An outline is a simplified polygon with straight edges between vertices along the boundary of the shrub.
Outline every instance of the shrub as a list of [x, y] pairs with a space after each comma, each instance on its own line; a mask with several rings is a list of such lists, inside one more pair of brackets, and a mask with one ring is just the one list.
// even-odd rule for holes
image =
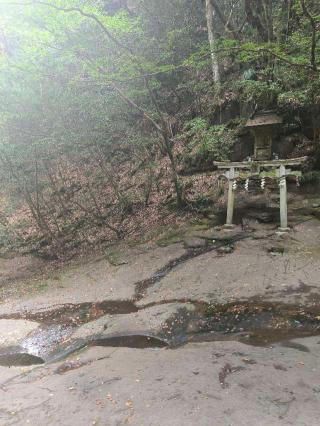
[[226, 160], [230, 157], [230, 152], [234, 142], [234, 131], [227, 128], [223, 125], [210, 126], [204, 118], [196, 118], [187, 123], [183, 136], [187, 139], [186, 151], [183, 155], [184, 162], [187, 166], [196, 167], [202, 165], [207, 165], [211, 163], [215, 160], [218, 161]]

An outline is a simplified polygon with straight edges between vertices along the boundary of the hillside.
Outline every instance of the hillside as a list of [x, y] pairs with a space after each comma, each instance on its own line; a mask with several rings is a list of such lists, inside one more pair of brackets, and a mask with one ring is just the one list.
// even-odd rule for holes
[[252, 148], [252, 137], [242, 126], [253, 112], [265, 109], [277, 110], [286, 120], [277, 144], [279, 156], [309, 154], [308, 171], [320, 166], [318, 155], [320, 100], [319, 59], [319, 6], [313, 1], [200, 1], [113, 0], [85, 2], [68, 0], [56, 2], [33, 1], [29, 3], [1, 2], [1, 68], [0, 72], [1, 116], [0, 124], [1, 200], [1, 244], [3, 253], [12, 250], [35, 252], [47, 258], [61, 258], [104, 247], [114, 241], [125, 238], [140, 238], [156, 227], [210, 215], [223, 201], [223, 188], [218, 186], [213, 161], [231, 158], [243, 161]]

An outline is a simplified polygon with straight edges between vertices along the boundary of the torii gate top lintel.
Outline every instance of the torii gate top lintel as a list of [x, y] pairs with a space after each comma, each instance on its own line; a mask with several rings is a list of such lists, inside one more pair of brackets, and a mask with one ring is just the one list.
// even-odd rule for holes
[[300, 158], [286, 159], [274, 160], [254, 161], [232, 162], [225, 161], [225, 162], [216, 162], [212, 163], [219, 169], [229, 169], [233, 167], [237, 169], [251, 169], [257, 166], [263, 168], [263, 167], [274, 168], [282, 166], [280, 165], [289, 166], [296, 165], [300, 165], [306, 161], [308, 157], [298, 157]]

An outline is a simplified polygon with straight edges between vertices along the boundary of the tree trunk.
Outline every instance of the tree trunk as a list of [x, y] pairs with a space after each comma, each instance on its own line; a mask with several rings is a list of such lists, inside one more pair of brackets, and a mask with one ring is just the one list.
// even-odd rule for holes
[[259, 37], [261, 41], [265, 42], [269, 42], [269, 37], [268, 30], [265, 26], [263, 20], [263, 6], [262, 2], [257, 2], [253, 0], [245, 0], [244, 6], [245, 8], [245, 12], [247, 17], [247, 21], [252, 27], [256, 29]]
[[216, 42], [214, 31], [214, 9], [211, 0], [206, 0], [206, 15], [208, 34], [209, 43], [211, 52], [212, 68], [213, 79], [214, 83], [219, 83], [220, 81], [219, 65], [217, 59], [215, 45], [215, 40]]
[[171, 166], [172, 177], [172, 181], [174, 185], [175, 190], [177, 199], [177, 203], [178, 207], [182, 207], [185, 205], [186, 201], [185, 202], [183, 187], [180, 181], [177, 170], [175, 158], [172, 147], [170, 137], [166, 134], [163, 135], [163, 139], [165, 146], [165, 148], [169, 158]]
[[273, 1], [271, 0], [264, 0], [263, 3], [265, 13], [266, 29], [267, 27], [268, 37], [268, 42], [271, 43], [274, 41], [273, 19]]
[[316, 49], [317, 47], [317, 25], [319, 21], [314, 18], [311, 13], [308, 9], [306, 5], [305, 0], [300, 0], [302, 9], [304, 14], [310, 22], [312, 35], [311, 34], [311, 39], [310, 60], [310, 64], [313, 70], [317, 71]]

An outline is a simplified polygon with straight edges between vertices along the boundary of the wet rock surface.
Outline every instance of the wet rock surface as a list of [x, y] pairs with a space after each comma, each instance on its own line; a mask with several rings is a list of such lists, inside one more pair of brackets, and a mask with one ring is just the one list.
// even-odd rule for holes
[[109, 334], [105, 336], [101, 336], [93, 339], [89, 342], [88, 346], [116, 347], [133, 348], [139, 349], [156, 348], [162, 348], [170, 346], [167, 341], [158, 337], [153, 336], [146, 333], [135, 334], [133, 333], [122, 333], [120, 334]]
[[139, 310], [138, 312], [127, 315], [110, 315], [104, 316], [97, 320], [86, 324], [78, 328], [76, 332], [73, 335], [74, 338], [82, 338], [97, 335], [107, 337], [108, 334], [113, 334], [127, 332], [133, 333], [149, 331], [150, 333], [159, 334], [162, 330], [168, 328], [167, 323], [172, 318], [191, 315], [195, 309], [194, 305], [190, 303], [169, 303], [167, 304], [162, 304]]
[[26, 338], [30, 333], [39, 327], [39, 323], [32, 321], [17, 319], [0, 319], [0, 346], [11, 346], [19, 344], [22, 340]]
[[12, 353], [8, 353], [1, 355], [0, 353], [0, 366], [8, 367], [17, 366], [30, 366], [35, 365], [44, 364], [45, 361], [41, 358], [30, 354], [28, 353], [19, 352], [15, 353], [14, 350]]
[[77, 304], [67, 304], [55, 309], [51, 309], [38, 312], [25, 312], [2, 316], [2, 318], [14, 317], [15, 318], [26, 318], [32, 321], [38, 321], [45, 324], [55, 324], [78, 325], [92, 321], [107, 314], [111, 315], [124, 314], [128, 314], [139, 311], [133, 301], [110, 301], [106, 301], [93, 303], [88, 302]]
[[[143, 307], [137, 312], [129, 314], [107, 315], [93, 321], [89, 318], [86, 324], [70, 325], [70, 320], [65, 323], [57, 324], [57, 320], [66, 321], [65, 312], [63, 317], [52, 318], [53, 313], [51, 311], [51, 324], [44, 324], [28, 335], [19, 345], [14, 347], [2, 347], [2, 357], [8, 365], [18, 365], [19, 355], [21, 355], [22, 365], [26, 365], [23, 356], [30, 355], [30, 364], [33, 356], [36, 362], [38, 357], [47, 362], [55, 362], [87, 346], [133, 347], [138, 348], [164, 347], [175, 348], [191, 342], [225, 341], [230, 340], [239, 341], [249, 345], [264, 346], [277, 342], [287, 342], [292, 338], [320, 335], [320, 307], [306, 309], [297, 305], [288, 305], [281, 303], [261, 302], [253, 300], [249, 302], [240, 302], [223, 305], [216, 305], [193, 301], [163, 303], [149, 307]], [[12, 364], [8, 364], [11, 356]], [[57, 316], [62, 311], [57, 310]], [[7, 359], [3, 358], [8, 355]]]
[[199, 330], [203, 332], [223, 333], [225, 336], [230, 335], [235, 339], [244, 343], [252, 345], [261, 346], [268, 345], [277, 342], [285, 342], [292, 338], [311, 336], [320, 334], [320, 309], [318, 308], [308, 310], [302, 307], [291, 305], [287, 305], [280, 303], [267, 303], [255, 301], [240, 303], [242, 302], [238, 302], [222, 306], [209, 305], [206, 309], [207, 320], [203, 322]]
[[[262, 346], [273, 342], [286, 341], [294, 337], [318, 335], [320, 327], [320, 310], [315, 303], [311, 311], [294, 303], [298, 295], [304, 294], [310, 297], [311, 291], [317, 286], [306, 283], [300, 279], [297, 286], [284, 285], [289, 274], [297, 278], [297, 271], [306, 272], [300, 263], [305, 261], [304, 253], [299, 253], [299, 258], [284, 258], [286, 244], [292, 251], [293, 240], [273, 234], [267, 244], [261, 244], [261, 239], [252, 238], [250, 234], [235, 229], [231, 231], [215, 231], [214, 239], [207, 231], [200, 240], [207, 242], [204, 246], [186, 250], [184, 254], [172, 260], [147, 279], [136, 283], [135, 299], [131, 300], [116, 301], [110, 300], [92, 303], [66, 304], [53, 309], [4, 315], [0, 321], [19, 321], [23, 324], [36, 324], [36, 328], [23, 336], [15, 347], [14, 354], [28, 354], [50, 362], [59, 360], [88, 345], [119, 346], [158, 347], [158, 343], [172, 348], [180, 346], [192, 341], [236, 340], [248, 344]], [[213, 304], [212, 299], [219, 303], [218, 293], [211, 293], [211, 288], [219, 289], [214, 281], [222, 280], [224, 296], [228, 290], [227, 284], [228, 275], [233, 293], [238, 278], [248, 280], [263, 275], [258, 264], [251, 263], [253, 255], [257, 257], [265, 271], [268, 266], [269, 281], [275, 271], [279, 276], [278, 281], [282, 281], [279, 294], [286, 297], [290, 303], [260, 301], [255, 287], [252, 300], [239, 303], [227, 303]], [[265, 293], [264, 299], [277, 294], [268, 284], [264, 289]], [[248, 295], [251, 288], [246, 282], [242, 291]], [[269, 254], [281, 254], [281, 259], [270, 258]], [[188, 276], [196, 279], [195, 284], [188, 282]], [[204, 272], [208, 285], [204, 283], [201, 276]], [[163, 293], [162, 289], [169, 286], [171, 291]], [[201, 297], [200, 289], [205, 292], [206, 297]], [[180, 281], [181, 272], [185, 278]], [[315, 276], [320, 269], [317, 265]], [[242, 277], [242, 268], [246, 268]], [[250, 275], [251, 268], [255, 273]], [[196, 276], [191, 270], [197, 271]], [[211, 269], [215, 270], [210, 276]], [[290, 262], [294, 261], [294, 267]], [[230, 264], [229, 259], [233, 256]]]
[[[94, 277], [104, 277], [104, 286], [98, 285], [99, 290], [116, 286], [115, 276], [124, 289], [123, 279], [143, 259], [150, 263], [142, 275], [134, 274], [135, 282], [131, 278], [129, 297], [116, 299], [113, 295], [122, 293], [115, 289], [114, 294], [102, 292], [99, 300], [87, 301], [88, 294], [92, 295], [92, 283], [88, 281], [88, 291], [77, 296], [78, 303], [71, 303], [66, 288], [61, 288], [57, 306], [37, 306], [37, 297], [32, 305], [21, 300], [21, 309], [12, 314], [4, 304], [0, 321], [35, 321], [41, 324], [20, 339], [18, 345], [2, 347], [0, 351], [0, 424], [69, 425], [107, 424], [160, 425], [212, 425], [213, 418], [216, 425], [318, 425], [319, 398], [320, 288], [319, 278], [320, 260], [317, 243], [320, 239], [320, 223], [314, 220], [296, 224], [291, 234], [279, 235], [267, 226], [248, 232], [240, 227], [230, 232], [222, 230], [204, 231], [197, 238], [205, 242], [204, 246], [183, 248], [179, 243], [169, 248], [169, 257], [161, 251], [161, 263], [158, 248], [142, 255], [132, 256], [129, 263], [100, 271], [89, 268]], [[70, 276], [60, 284], [69, 287]], [[70, 292], [76, 291], [73, 283]], [[71, 276], [78, 277], [74, 270]]]

